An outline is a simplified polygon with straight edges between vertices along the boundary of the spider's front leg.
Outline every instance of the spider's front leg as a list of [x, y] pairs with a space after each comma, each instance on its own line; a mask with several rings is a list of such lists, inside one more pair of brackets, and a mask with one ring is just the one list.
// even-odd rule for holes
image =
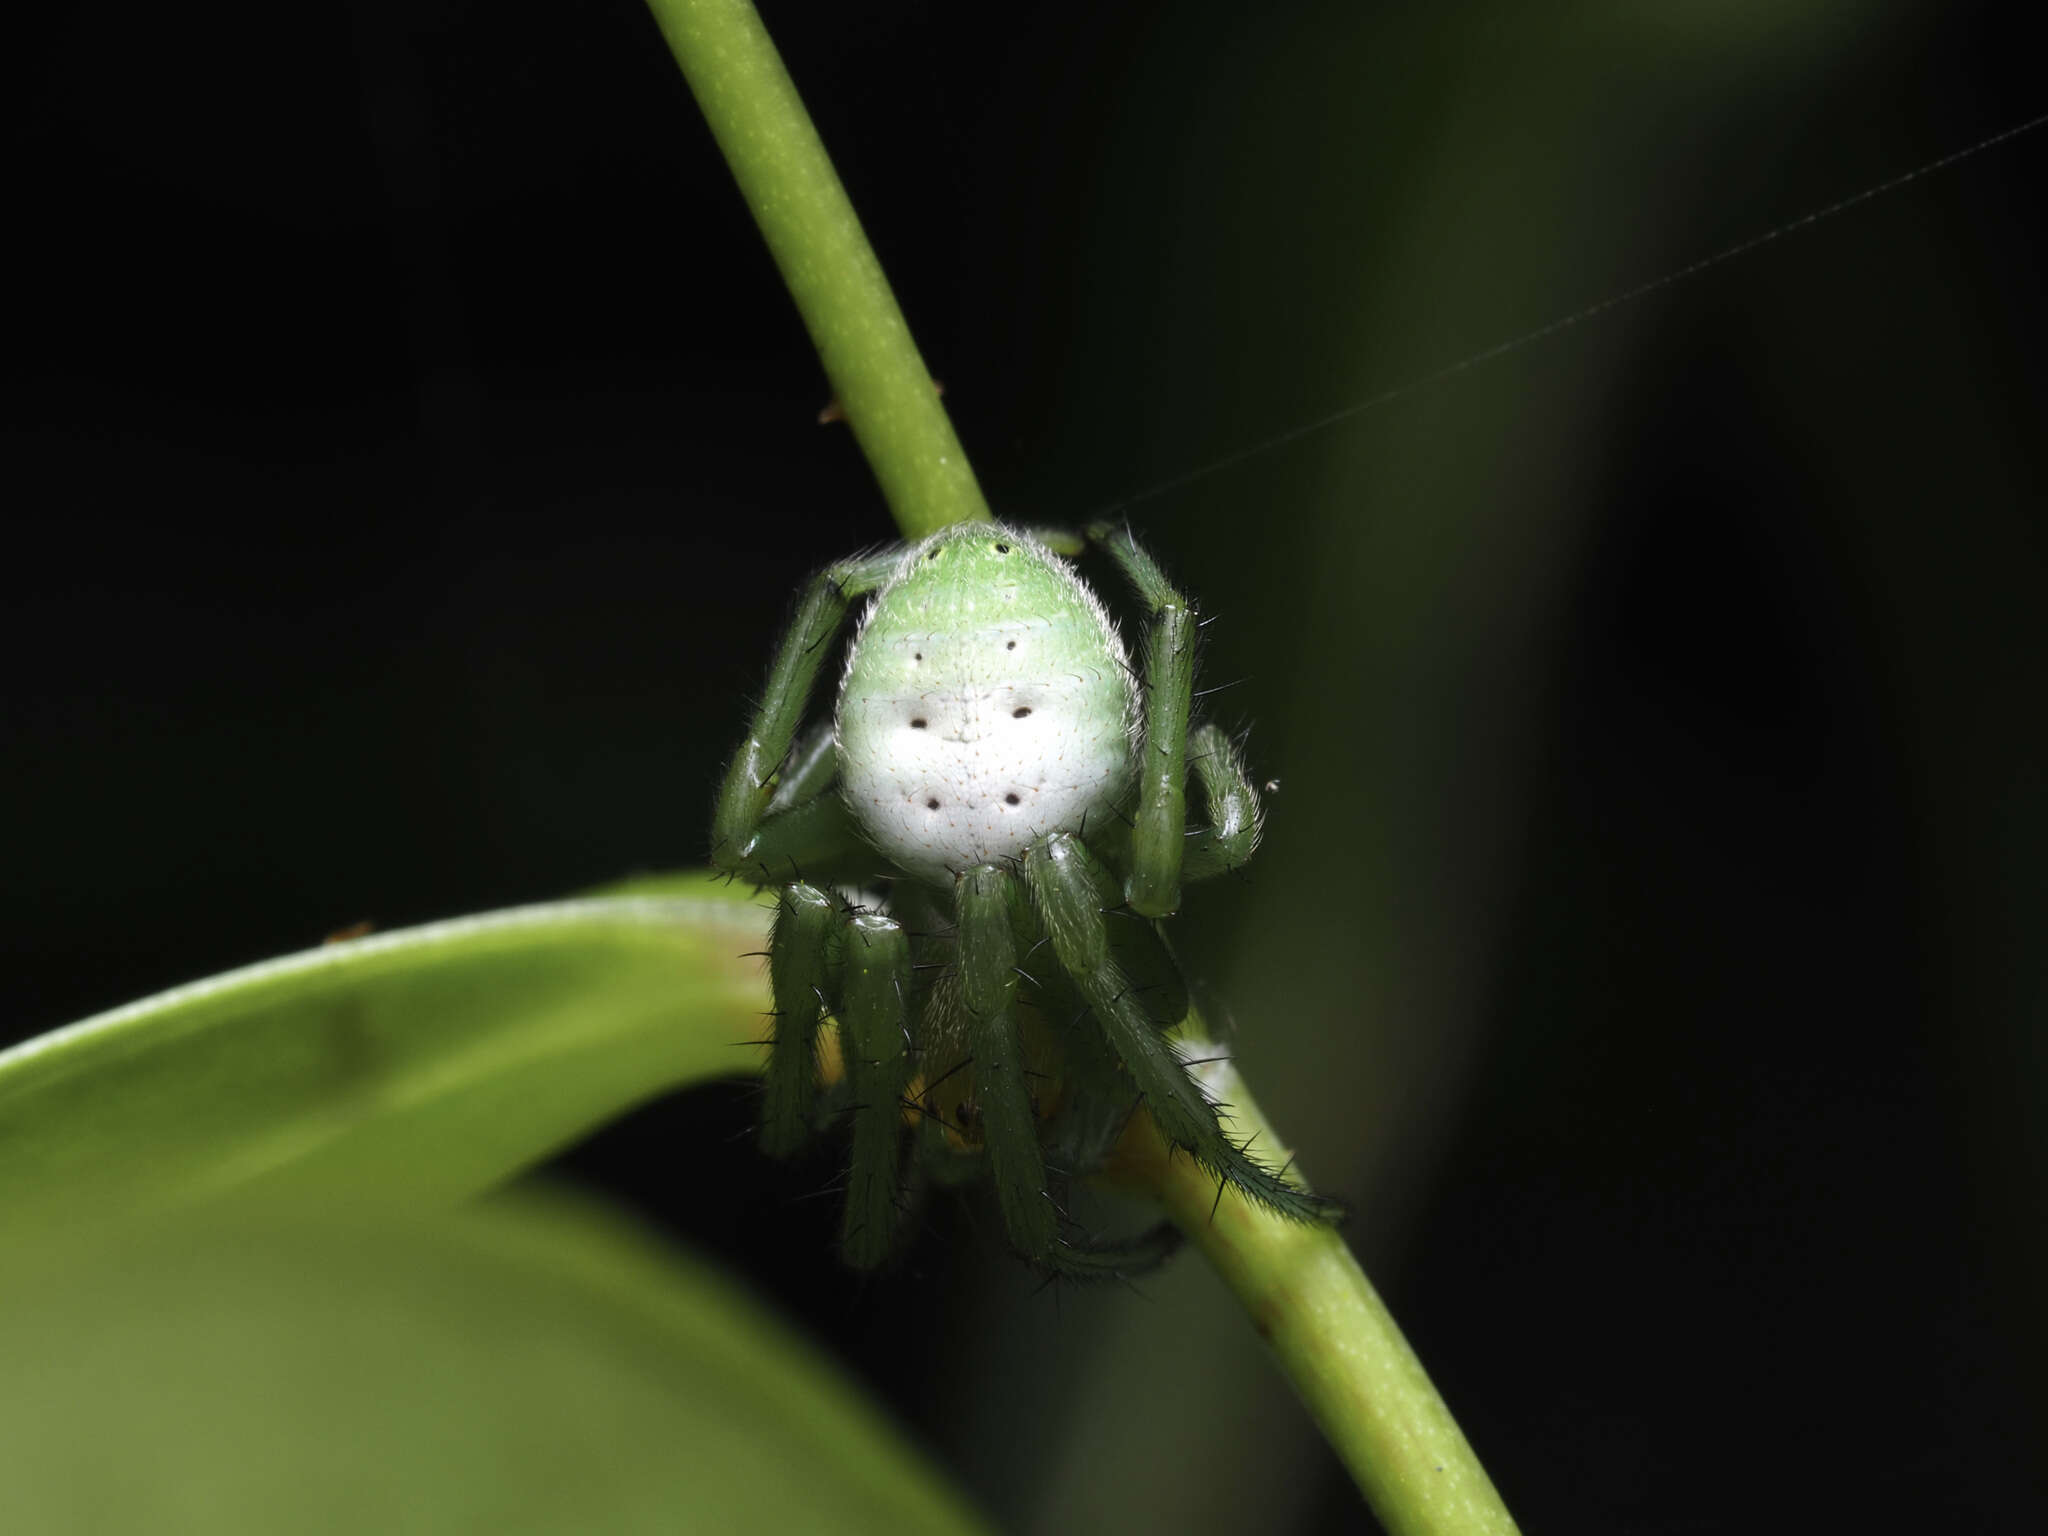
[[[815, 754], [790, 766], [791, 748], [818, 672], [852, 604], [884, 583], [900, 556], [892, 553], [856, 557], [833, 565], [813, 579], [800, 602], [796, 618], [780, 646], [747, 735], [728, 770], [714, 812], [711, 861], [727, 874], [758, 872], [764, 884], [787, 874], [774, 844], [817, 839], [820, 828], [804, 824], [804, 818], [829, 821], [836, 798], [823, 792], [830, 785], [829, 756], [821, 762]], [[776, 776], [787, 767], [813, 791], [808, 801], [779, 803]]]
[[1194, 603], [1169, 582], [1160, 568], [1124, 526], [1098, 525], [1088, 533], [1118, 564], [1152, 617], [1146, 643], [1142, 752], [1138, 778], [1139, 798], [1131, 834], [1131, 869], [1124, 892], [1131, 909], [1149, 918], [1166, 917], [1178, 909], [1182, 874], [1188, 718], [1191, 706], [1198, 623]]
[[[1257, 843], [1262, 819], [1258, 798], [1228, 737], [1212, 723], [1188, 734], [1198, 625], [1195, 604], [1175, 587], [1125, 527], [1102, 524], [1087, 534], [1115, 560], [1152, 617], [1146, 644], [1143, 743], [1139, 775], [1139, 800], [1130, 837], [1130, 872], [1123, 891], [1132, 911], [1149, 918], [1168, 916], [1178, 907], [1181, 884], [1237, 869], [1248, 860]], [[1186, 779], [1189, 766], [1195, 769], [1209, 823], [1201, 828], [1186, 825]]]

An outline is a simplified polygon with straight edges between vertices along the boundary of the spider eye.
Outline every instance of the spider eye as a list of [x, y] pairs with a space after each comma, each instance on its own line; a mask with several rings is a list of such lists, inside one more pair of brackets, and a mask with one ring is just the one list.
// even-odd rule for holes
[[940, 803], [935, 797], [927, 800], [926, 805], [929, 810], [935, 811], [940, 808]]
[[1024, 718], [1030, 715], [1032, 711], [1028, 706], [1016, 708], [1013, 712], [1013, 718], [1020, 719]]
[[1020, 796], [1013, 792], [1005, 795], [1005, 803], [1013, 806], [1020, 804]]
[[909, 723], [912, 729], [923, 729], [927, 727], [927, 721], [923, 718], [913, 718]]
[[994, 546], [995, 552], [1001, 555], [1007, 555], [1010, 551], [1010, 546], [1003, 543], [999, 543]]

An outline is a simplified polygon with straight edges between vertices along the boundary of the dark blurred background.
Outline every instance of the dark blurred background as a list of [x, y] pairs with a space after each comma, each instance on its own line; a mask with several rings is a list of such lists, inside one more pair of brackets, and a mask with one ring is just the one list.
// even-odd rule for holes
[[[1349, 1235], [1530, 1530], [2043, 1529], [2048, 1059], [2041, 943], [2048, 858], [2044, 731], [2044, 129], [1599, 318], [1133, 506], [1131, 516], [1212, 613], [1211, 705], [1280, 788], [1252, 878], [1196, 896], [1182, 922], [1260, 1094], [1317, 1182], [1354, 1203]], [[711, 786], [805, 570], [890, 530], [785, 297], [650, 19], [636, 3], [362, 3], [323, 7], [44, 9], [15, 34], [5, 452], [14, 483], [3, 590], [7, 1040], [369, 920], [391, 927], [699, 861]], [[2015, 8], [1864, 3], [1594, 4], [783, 4], [764, 5], [1002, 514], [1069, 521], [1812, 211], [2045, 109]], [[856, 1282], [832, 1258], [831, 1154], [788, 1170], [758, 1160], [736, 1086], [654, 1104], [568, 1155], [565, 1166], [747, 1277], [846, 1361], [1008, 1530], [1295, 1531], [1374, 1528], [1215, 1280], [1190, 1261], [1135, 1289], [1038, 1294], [969, 1206], [941, 1205], [897, 1274]]]

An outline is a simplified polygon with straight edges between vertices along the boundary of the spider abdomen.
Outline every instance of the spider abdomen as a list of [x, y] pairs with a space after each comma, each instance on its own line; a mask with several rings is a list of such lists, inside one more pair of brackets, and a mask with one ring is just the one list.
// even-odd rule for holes
[[912, 548], [876, 597], [851, 647], [838, 703], [836, 737], [842, 794], [867, 836], [892, 862], [921, 879], [949, 884], [953, 872], [1014, 858], [1048, 832], [1079, 830], [1088, 815], [1123, 793], [1133, 772], [1135, 691], [1120, 639], [1102, 606], [1064, 561], [1018, 530], [996, 523], [953, 526]]

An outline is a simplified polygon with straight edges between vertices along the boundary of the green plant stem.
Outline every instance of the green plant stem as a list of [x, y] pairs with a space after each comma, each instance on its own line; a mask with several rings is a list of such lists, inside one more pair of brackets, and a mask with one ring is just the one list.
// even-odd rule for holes
[[[1290, 1221], [1230, 1190], [1220, 1195], [1217, 1180], [1188, 1156], [1167, 1147], [1148, 1116], [1139, 1115], [1126, 1135], [1110, 1174], [1116, 1184], [1155, 1197], [1228, 1286], [1391, 1536], [1504, 1536], [1518, 1529], [1495, 1488], [1394, 1319], [1335, 1228]], [[1292, 1161], [1229, 1058], [1210, 1060], [1201, 1070], [1205, 1089], [1219, 1104], [1228, 1133], [1276, 1163]], [[1210, 1055], [1222, 1048], [1206, 1045], [1195, 1055]]]
[[[850, 420], [906, 537], [989, 513], [877, 262], [790, 79], [749, 0], [649, 0], [790, 287]], [[1392, 1536], [1478, 1536], [1515, 1531], [1513, 1521], [1416, 1357], [1340, 1237], [1330, 1227], [1289, 1222], [1230, 1193], [1218, 1199], [1218, 1183], [1188, 1157], [1171, 1153], [1145, 1115], [1139, 1115], [1110, 1176], [1157, 1197], [1232, 1289]], [[1225, 1125], [1275, 1158], [1278, 1140], [1227, 1062], [1209, 1067], [1211, 1098], [1232, 1105]]]
[[905, 537], [916, 538], [954, 522], [989, 518], [988, 507], [891, 289], [805, 108], [750, 0], [649, 0], [649, 5], [691, 87], [807, 326], [839, 403]]

